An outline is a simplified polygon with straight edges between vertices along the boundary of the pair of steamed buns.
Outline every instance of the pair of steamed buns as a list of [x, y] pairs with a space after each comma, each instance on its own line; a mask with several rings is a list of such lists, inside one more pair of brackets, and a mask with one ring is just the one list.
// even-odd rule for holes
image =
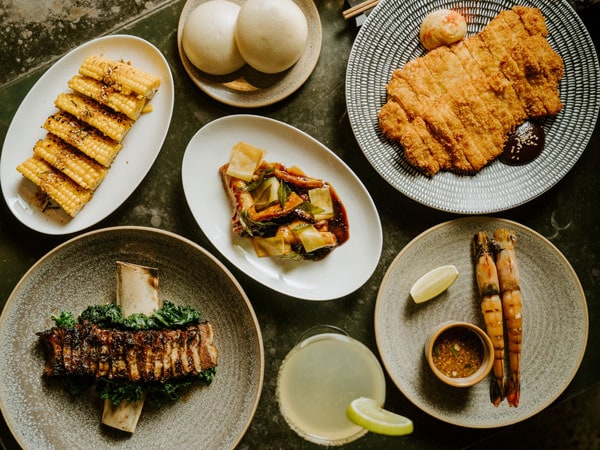
[[227, 0], [209, 0], [193, 10], [186, 20], [182, 33], [182, 47], [190, 62], [200, 70], [213, 75], [226, 75], [239, 69], [246, 63], [258, 71], [271, 74], [283, 71], [295, 64], [302, 54], [306, 45], [308, 30], [306, 18], [298, 6], [291, 0], [247, 0], [242, 6]]

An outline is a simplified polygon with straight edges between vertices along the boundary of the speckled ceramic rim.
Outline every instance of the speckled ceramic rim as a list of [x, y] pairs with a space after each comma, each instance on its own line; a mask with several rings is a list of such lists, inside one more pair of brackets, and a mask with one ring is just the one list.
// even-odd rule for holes
[[[409, 401], [428, 414], [447, 423], [470, 428], [494, 428], [515, 424], [535, 415], [554, 402], [568, 386], [578, 371], [585, 352], [588, 337], [589, 323], [585, 294], [575, 271], [563, 254], [547, 239], [537, 232], [516, 222], [504, 219], [474, 216], [452, 220], [436, 225], [412, 239], [399, 253], [389, 266], [382, 280], [376, 301], [374, 317], [375, 336], [382, 363], [393, 382]], [[489, 400], [489, 384], [480, 383], [466, 390], [447, 386], [436, 378], [428, 367], [423, 348], [424, 341], [429, 331], [439, 323], [451, 320], [466, 321], [484, 328], [471, 251], [471, 240], [476, 231], [485, 230], [489, 233], [500, 227], [512, 228], [517, 234], [517, 254], [523, 298], [523, 350], [521, 364], [521, 400], [518, 408], [510, 407], [505, 401], [495, 408]], [[410, 297], [410, 286], [423, 274], [443, 264], [454, 264], [459, 272], [457, 280], [440, 296], [422, 304], [416, 304]]]
[[[350, 54], [346, 74], [346, 97], [349, 120], [359, 146], [376, 171], [392, 186], [411, 199], [436, 209], [462, 214], [487, 214], [509, 209], [525, 203], [541, 195], [560, 181], [575, 164], [585, 149], [593, 132], [600, 107], [600, 68], [594, 45], [582, 21], [566, 0], [551, 1], [543, 0], [459, 0], [388, 0], [379, 3], [370, 14], [358, 33]], [[402, 148], [386, 139], [378, 126], [378, 113], [386, 100], [386, 86], [393, 71], [410, 60], [426, 54], [418, 39], [420, 22], [428, 13], [441, 8], [459, 8], [468, 14], [468, 36], [477, 33], [501, 10], [511, 8], [516, 4], [540, 8], [546, 19], [550, 45], [564, 58], [565, 76], [561, 81], [559, 88], [564, 107], [556, 118], [545, 120], [546, 145], [542, 154], [531, 163], [519, 166], [510, 166], [497, 161], [491, 163], [474, 176], [460, 176], [445, 172], [429, 178], [421, 174], [408, 164], [402, 154]]]
[[[440, 380], [449, 385], [459, 388], [465, 388], [470, 387], [480, 382], [487, 377], [491, 370], [494, 362], [493, 358], [494, 350], [493, 343], [487, 334], [479, 327], [471, 323], [458, 321], [451, 321], [440, 324], [431, 334], [426, 341], [425, 348], [426, 357], [429, 365], [432, 371]], [[475, 334], [479, 339], [482, 344], [484, 352], [482, 363], [478, 370], [468, 377], [456, 378], [450, 377], [442, 373], [435, 365], [433, 361], [433, 349], [436, 341], [443, 332], [455, 328], [464, 328]]]
[[[278, 74], [269, 75], [260, 73], [246, 65], [232, 74], [218, 77], [207, 74], [194, 67], [183, 51], [181, 40], [184, 25], [187, 18], [193, 9], [209, 0], [188, 0], [183, 7], [178, 24], [177, 40], [180, 59], [188, 75], [197, 87], [214, 99], [228, 105], [245, 108], [262, 107], [270, 105], [284, 99], [300, 88], [312, 73], [319, 59], [322, 43], [322, 31], [319, 13], [313, 0], [294, 0], [306, 17], [308, 28], [308, 37], [305, 52], [292, 67]], [[244, 0], [231, 0], [238, 4], [242, 4]], [[237, 80], [241, 78], [245, 79], [240, 84]]]
[[[217, 319], [221, 326], [221, 333], [217, 327], [215, 334], [217, 345], [232, 349], [245, 346], [230, 340], [244, 337], [249, 342], [245, 357], [253, 360], [243, 365], [223, 360], [229, 356], [220, 351], [218, 375], [208, 389], [192, 393], [194, 402], [187, 401], [181, 402], [166, 410], [148, 414], [146, 420], [155, 424], [155, 428], [149, 429], [150, 424], [139, 423], [135, 433], [125, 440], [121, 438], [117, 439], [121, 448], [136, 448], [160, 445], [156, 435], [156, 426], [167, 427], [162, 431], [175, 432], [195, 415], [190, 412], [195, 409], [210, 406], [211, 402], [222, 403], [224, 399], [231, 404], [222, 406], [224, 412], [234, 404], [240, 405], [240, 410], [225, 414], [235, 414], [228, 417], [220, 416], [216, 430], [206, 429], [193, 431], [193, 440], [200, 438], [207, 433], [211, 433], [215, 448], [235, 448], [249, 427], [259, 402], [264, 376], [264, 348], [259, 323], [249, 300], [240, 284], [224, 265], [206, 250], [197, 244], [177, 234], [153, 228], [133, 226], [120, 226], [91, 231], [71, 239], [58, 246], [39, 259], [23, 276], [13, 290], [0, 317], [0, 333], [6, 339], [6, 333], [15, 333], [5, 328], [22, 320], [20, 315], [16, 316], [17, 300], [22, 299], [22, 290], [27, 296], [40, 295], [49, 296], [47, 292], [33, 293], [34, 287], [28, 286], [29, 280], [40, 278], [37, 272], [42, 271], [45, 275], [50, 269], [45, 266], [69, 255], [82, 244], [90, 240], [95, 247], [108, 245], [109, 252], [117, 252], [143, 261], [155, 259], [160, 262], [164, 246], [172, 247], [170, 254], [172, 259], [175, 249], [185, 249], [185, 256], [198, 257], [199, 267], [215, 272], [210, 280], [221, 279], [227, 284], [222, 290], [213, 285], [210, 291], [215, 297], [229, 291], [232, 299], [235, 292], [243, 304], [237, 304], [239, 314], [234, 317], [227, 317], [229, 309], [225, 312], [219, 304], [209, 308], [204, 290], [198, 290], [199, 286], [192, 284], [193, 293], [185, 286], [179, 288], [176, 282], [184, 277], [183, 273], [174, 273], [169, 277], [164, 267], [162, 273], [163, 296], [176, 293], [178, 289], [188, 290], [188, 298], [202, 297], [197, 307], [209, 309], [214, 316], [206, 315], [209, 320]], [[23, 448], [38, 448], [49, 445], [44, 436], [44, 424], [36, 424], [35, 436], [29, 436], [29, 426], [22, 435], [24, 425], [30, 412], [25, 411], [7, 410], [9, 406], [22, 401], [14, 398], [15, 393], [10, 394], [11, 388], [5, 385], [22, 382], [9, 381], [14, 374], [6, 374], [10, 359], [8, 354], [3, 354], [3, 368], [0, 372], [0, 378], [4, 386], [0, 391], [0, 408], [6, 422], [14, 437]], [[104, 445], [116, 436], [99, 438], [92, 433], [86, 436], [86, 440], [80, 442], [85, 446]], [[42, 412], [43, 421], [51, 423], [54, 419], [50, 418], [43, 410], [54, 403], [64, 401], [61, 395], [38, 406]], [[33, 367], [25, 370], [35, 370], [22, 378], [33, 377], [28, 381], [24, 381], [31, 390], [31, 384], [39, 385], [38, 373], [42, 370], [40, 365], [39, 371]], [[30, 360], [35, 355], [29, 354], [32, 344], [29, 337], [22, 350], [27, 352], [23, 360]], [[106, 243], [114, 232], [116, 242], [122, 244], [118, 248]], [[14, 344], [9, 338], [3, 341], [4, 351], [14, 352], [6, 346]], [[235, 392], [237, 382], [248, 389], [243, 392]], [[78, 409], [72, 411], [74, 422], [84, 419], [75, 419], [82, 411]], [[178, 438], [172, 439], [167, 436], [160, 439], [166, 439], [175, 446]], [[85, 415], [94, 414], [89, 412], [90, 405], [84, 404]], [[49, 317], [42, 319], [41, 326], [48, 325]], [[237, 300], [233, 299], [224, 303], [232, 307]], [[100, 431], [99, 421], [97, 425], [85, 425]], [[178, 413], [185, 413], [178, 420], [172, 416]], [[32, 310], [32, 314], [46, 316], [46, 312], [40, 313]], [[67, 404], [63, 406], [68, 410], [77, 405]], [[66, 434], [71, 437], [77, 430], [69, 430]], [[172, 270], [184, 271], [180, 264]], [[144, 247], [143, 242], [149, 242], [151, 249]], [[78, 445], [73, 441], [69, 444], [74, 448]], [[29, 335], [29, 327], [37, 325], [28, 324], [26, 328]], [[45, 393], [45, 388], [36, 387], [34, 391], [41, 389]], [[38, 317], [32, 317], [32, 321], [39, 321]], [[112, 284], [112, 279], [103, 282]], [[203, 276], [193, 283], [199, 283]], [[39, 309], [36, 305], [27, 307]], [[52, 412], [61, 415], [60, 410]], [[219, 374], [223, 383], [218, 382]], [[105, 443], [99, 445], [98, 439]], [[67, 445], [68, 440], [64, 440], [63, 444]], [[88, 264], [82, 261], [79, 265]], [[181, 422], [176, 425], [173, 421]], [[208, 428], [212, 425], [205, 423]], [[183, 255], [184, 251], [177, 251]], [[67, 439], [66, 435], [60, 439]], [[167, 423], [173, 424], [170, 428]]]

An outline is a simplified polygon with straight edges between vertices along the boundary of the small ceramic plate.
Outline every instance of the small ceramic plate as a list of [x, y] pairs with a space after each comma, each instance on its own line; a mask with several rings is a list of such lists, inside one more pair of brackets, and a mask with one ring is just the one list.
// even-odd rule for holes
[[[584, 354], [588, 332], [588, 316], [585, 295], [577, 276], [570, 264], [555, 246], [535, 231], [512, 221], [481, 217], [454, 220], [438, 225], [426, 231], [408, 243], [391, 264], [382, 282], [376, 303], [375, 330], [378, 348], [384, 364], [391, 378], [404, 395], [425, 412], [448, 423], [473, 428], [492, 428], [516, 423], [535, 415], [553, 402], [564, 390], [576, 374]], [[516, 249], [523, 300], [523, 331], [521, 373], [521, 394], [519, 407], [510, 407], [505, 399], [497, 408], [489, 400], [489, 378], [469, 389], [455, 389], [438, 380], [427, 365], [424, 349], [426, 338], [436, 325], [451, 320], [470, 322], [485, 329], [474, 272], [474, 265], [471, 253], [471, 240], [479, 229], [493, 235], [494, 230], [501, 227], [513, 229], [517, 235]], [[411, 286], [420, 276], [437, 267], [449, 264], [456, 265], [460, 275], [446, 292], [426, 303], [415, 304], [409, 293]]]
[[[99, 222], [119, 207], [135, 189], [147, 174], [159, 153], [169, 128], [174, 102], [174, 85], [169, 65], [160, 51], [152, 44], [138, 37], [129, 35], [113, 35], [92, 40], [69, 52], [57, 62], [36, 82], [20, 105], [11, 123], [4, 142], [0, 163], [2, 191], [8, 207], [18, 220], [33, 230], [52, 235], [60, 235], [78, 232]], [[115, 159], [105, 178], [90, 201], [75, 218], [71, 218], [61, 209], [42, 209], [37, 187], [23, 177], [15, 168], [33, 154], [34, 143], [46, 135], [45, 130], [41, 128], [47, 117], [57, 111], [53, 101], [59, 93], [70, 91], [67, 84], [69, 79], [78, 73], [79, 67], [85, 58], [91, 55], [103, 55], [113, 59], [129, 61], [135, 66], [161, 77], [161, 86], [152, 99], [153, 111], [140, 117], [123, 140], [123, 147]]]
[[[185, 69], [192, 80], [204, 93], [221, 102], [233, 106], [246, 108], [261, 107], [275, 103], [287, 97], [299, 89], [312, 73], [318, 61], [321, 49], [322, 39], [322, 32], [319, 14], [316, 6], [313, 0], [295, 0], [307, 19], [308, 31], [308, 37], [305, 51], [298, 61], [290, 68], [280, 73], [274, 74], [266, 74], [253, 69], [248, 64], [232, 74], [221, 76], [213, 76], [197, 69], [189, 60], [184, 53], [181, 40], [184, 25], [189, 15], [194, 9], [209, 0], [188, 0], [185, 4], [180, 16], [177, 35], [178, 47], [180, 58]], [[244, 0], [232, 0], [235, 4], [243, 4]]]
[[[349, 119], [357, 141], [366, 157], [380, 175], [393, 187], [415, 201], [440, 210], [463, 214], [485, 214], [509, 209], [525, 203], [541, 195], [560, 181], [579, 159], [592, 135], [600, 107], [600, 89], [597, 81], [600, 76], [600, 67], [593, 42], [581, 20], [566, 0], [551, 1], [535, 0], [518, 1], [508, 0], [431, 1], [427, 0], [387, 0], [378, 4], [359, 31], [349, 57], [346, 76], [346, 94]], [[386, 101], [386, 86], [394, 70], [402, 67], [409, 61], [426, 53], [419, 41], [419, 25], [428, 13], [441, 8], [460, 8], [467, 17], [469, 36], [477, 33], [502, 10], [512, 8], [515, 4], [541, 8], [549, 31], [548, 42], [564, 59], [565, 75], [559, 86], [563, 109], [556, 117], [545, 121], [546, 144], [542, 154], [531, 163], [519, 166], [510, 166], [497, 161], [491, 163], [474, 176], [462, 176], [444, 172], [429, 178], [416, 171], [404, 158], [402, 147], [385, 138], [378, 125], [378, 113]]]
[[[249, 300], [236, 280], [220, 262], [197, 244], [172, 233], [151, 228], [133, 227], [118, 227], [93, 231], [66, 242], [44, 256], [25, 274], [8, 299], [0, 320], [0, 341], [2, 345], [0, 372], [0, 406], [9, 428], [20, 445], [29, 449], [50, 449], [61, 448], [80, 449], [118, 447], [124, 449], [157, 448], [197, 448], [200, 442], [205, 449], [233, 449], [245, 433], [255, 412], [261, 393], [264, 369], [264, 355], [260, 327]], [[101, 425], [102, 402], [90, 393], [79, 397], [71, 397], [64, 390], [43, 379], [44, 356], [36, 334], [53, 326], [52, 315], [68, 309], [78, 316], [88, 305], [110, 303], [115, 299], [117, 260], [159, 268], [159, 296], [176, 304], [189, 305], [199, 310], [215, 327], [215, 344], [219, 351], [217, 374], [211, 385], [199, 386], [178, 402], [158, 407], [146, 404], [135, 432], [131, 435]]]
[[[382, 230], [376, 207], [364, 185], [345, 163], [325, 146], [305, 133], [289, 125], [272, 119], [251, 115], [234, 115], [218, 119], [202, 127], [189, 142], [184, 156], [182, 168], [182, 179], [185, 195], [192, 214], [206, 236], [227, 259], [246, 274], [271, 289], [295, 297], [310, 300], [328, 300], [338, 298], [355, 291], [369, 279], [378, 264], [382, 246]], [[350, 238], [321, 261], [297, 261], [256, 256], [250, 240], [234, 236], [231, 229], [232, 207], [219, 173], [219, 168], [228, 162], [234, 145], [240, 141], [265, 149], [264, 160], [282, 163], [287, 167], [296, 166], [309, 175], [330, 182], [339, 196], [346, 209], [349, 224]]]

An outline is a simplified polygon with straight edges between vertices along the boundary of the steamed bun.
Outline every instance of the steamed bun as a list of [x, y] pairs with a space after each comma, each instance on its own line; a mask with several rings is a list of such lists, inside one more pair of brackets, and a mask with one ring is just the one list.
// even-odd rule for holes
[[291, 0], [247, 0], [242, 6], [238, 16], [235, 31], [235, 39], [240, 53], [245, 61], [256, 70], [266, 73], [276, 73], [287, 69], [296, 63], [303, 53], [306, 45], [308, 33], [308, 27], [306, 19], [300, 8]]
[[234, 34], [237, 18], [240, 11], [240, 6], [227, 0], [211, 0], [200, 5], [191, 12], [187, 19], [182, 32], [182, 47], [187, 57], [194, 66], [207, 73], [214, 75], [224, 75], [235, 71], [242, 67], [245, 63], [237, 47]]

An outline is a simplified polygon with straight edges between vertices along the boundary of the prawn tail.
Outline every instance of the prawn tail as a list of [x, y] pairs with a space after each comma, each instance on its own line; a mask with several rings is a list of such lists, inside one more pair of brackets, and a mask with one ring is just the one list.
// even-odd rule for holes
[[498, 406], [501, 403], [505, 396], [504, 384], [502, 380], [492, 376], [490, 386], [490, 399], [494, 406]]
[[507, 400], [510, 406], [517, 407], [519, 403], [520, 395], [520, 382], [518, 374], [513, 373], [508, 377], [507, 384], [507, 390], [506, 394]]

